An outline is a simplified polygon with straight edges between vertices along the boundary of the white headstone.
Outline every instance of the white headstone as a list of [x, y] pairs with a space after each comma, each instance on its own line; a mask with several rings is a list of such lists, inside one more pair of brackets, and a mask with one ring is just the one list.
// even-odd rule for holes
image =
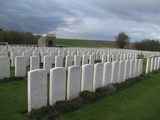
[[123, 54], [120, 54], [120, 61], [126, 60], [123, 58]]
[[24, 52], [23, 51], [22, 56], [25, 57], [26, 61], [26, 66], [29, 66], [30, 61], [29, 60], [29, 59], [31, 55], [31, 53], [29, 52]]
[[50, 56], [44, 56], [44, 60], [43, 64], [44, 62], [43, 66], [43, 70], [44, 68], [47, 72], [48, 74], [49, 72], [52, 67], [52, 57]]
[[158, 57], [158, 58], [157, 62], [158, 60], [157, 65], [157, 70], [159, 70], [160, 68], [160, 57]]
[[89, 58], [89, 56], [87, 55], [83, 55], [82, 60], [82, 65], [88, 64]]
[[116, 61], [120, 61], [120, 55], [118, 53], [116, 56]]
[[48, 56], [48, 52], [42, 52], [41, 55], [41, 61], [43, 64], [44, 60], [44, 56]]
[[105, 63], [107, 60], [107, 58], [105, 54], [103, 54], [102, 57], [102, 63]]
[[129, 77], [130, 78], [134, 78], [135, 76], [135, 60], [131, 60], [130, 63], [130, 68], [129, 72], [130, 70]]
[[127, 54], [123, 54], [123, 60], [129, 60], [127, 58]]
[[154, 58], [152, 56], [151, 61], [150, 68], [150, 72], [152, 72], [154, 68]]
[[33, 109], [37, 109], [47, 105], [47, 72], [44, 70], [40, 69], [36, 69], [36, 70], [29, 71], [28, 74], [28, 112], [29, 112]]
[[139, 75], [139, 60], [137, 59], [135, 59], [135, 77], [138, 77]]
[[32, 56], [34, 57], [30, 57], [30, 70], [39, 69], [40, 67], [40, 58], [37, 56]]
[[112, 54], [112, 62], [116, 60], [116, 55], [114, 54]]
[[94, 64], [95, 62], [95, 55], [90, 55], [89, 62], [89, 64]]
[[112, 70], [112, 63], [108, 62], [106, 62], [105, 64], [104, 62], [104, 67], [103, 72], [104, 70], [103, 77], [103, 84], [102, 82], [103, 87], [109, 85], [107, 84], [111, 84], [111, 80]]
[[112, 75], [111, 79], [112, 83], [118, 83], [118, 79], [119, 71], [119, 62], [117, 61], [113, 61], [112, 64], [112, 74], [110, 75]]
[[79, 66], [72, 66], [68, 68], [68, 74], [67, 89], [67, 100], [70, 100], [78, 96], [80, 92], [81, 77], [81, 67]]
[[150, 58], [147, 58], [146, 70], [146, 74], [150, 72], [150, 68], [151, 64]]
[[56, 102], [57, 101], [61, 100], [65, 100], [66, 90], [66, 69], [62, 67], [58, 67], [54, 68], [50, 70], [50, 92], [49, 103], [50, 105], [54, 105]]
[[53, 52], [51, 52], [50, 55], [52, 58], [52, 63], [55, 63], [55, 59], [56, 53], [55, 51]]
[[8, 57], [8, 52], [0, 52], [0, 57]]
[[15, 59], [15, 76], [18, 77], [25, 77], [26, 75], [26, 58], [21, 56], [17, 56]]
[[55, 56], [55, 67], [63, 67], [63, 57], [61, 56]]
[[93, 89], [93, 69], [94, 71], [93, 67], [94, 69], [94, 65], [88, 64], [84, 65], [82, 67], [82, 74], [81, 87], [81, 91], [88, 90], [88, 91], [92, 91]]
[[157, 65], [158, 59], [159, 58], [155, 57], [154, 62], [154, 70], [157, 70]]
[[102, 87], [103, 77], [103, 68], [104, 64], [100, 63], [98, 63], [94, 65], [94, 71], [93, 84], [93, 90], [94, 92], [97, 88]]
[[74, 59], [75, 58], [71, 55], [67, 55], [66, 58], [65, 67], [68, 68], [68, 67], [73, 65]]
[[59, 50], [58, 52], [58, 56], [62, 56], [63, 58], [63, 50]]
[[74, 58], [74, 65], [80, 66], [81, 64], [81, 55], [75, 55]]
[[39, 52], [34, 52], [33, 51], [32, 56], [39, 57]]
[[10, 76], [10, 61], [9, 57], [0, 57], [0, 79], [7, 78], [11, 77]]
[[141, 59], [139, 59], [139, 65], [138, 74], [141, 75], [142, 74], [143, 66], [143, 60]]
[[15, 67], [15, 58], [16, 56], [20, 56], [20, 53], [16, 52], [11, 52], [11, 67]]
[[130, 68], [130, 60], [126, 60], [125, 63], [124, 76], [124, 80], [128, 79], [129, 78]]
[[96, 60], [100, 60], [100, 54], [97, 50], [96, 55]]
[[107, 62], [112, 62], [112, 58], [110, 54], [108, 54], [107, 57]]
[[125, 68], [125, 61], [120, 61], [119, 66], [119, 75], [118, 79], [119, 83], [123, 82], [125, 80], [124, 75], [125, 70], [124, 72]]

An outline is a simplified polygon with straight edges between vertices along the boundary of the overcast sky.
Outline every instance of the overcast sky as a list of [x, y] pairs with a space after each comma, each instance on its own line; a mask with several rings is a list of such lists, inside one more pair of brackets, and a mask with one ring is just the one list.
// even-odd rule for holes
[[130, 37], [131, 41], [136, 41], [145, 39], [149, 38], [150, 39], [160, 39], [160, 0], [0, 0], [0, 27], [5, 29], [9, 29], [21, 31], [29, 31], [38, 34], [51, 33], [55, 33], [59, 37], [76, 38], [108, 40], [114, 40], [116, 35], [120, 32], [126, 32]]

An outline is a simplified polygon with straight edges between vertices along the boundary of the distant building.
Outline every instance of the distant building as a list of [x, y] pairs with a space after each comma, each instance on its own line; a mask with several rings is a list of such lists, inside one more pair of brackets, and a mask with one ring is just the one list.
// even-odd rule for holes
[[56, 45], [56, 38], [55, 34], [46, 34], [42, 35], [42, 36], [38, 41], [38, 46], [41, 47], [55, 47]]

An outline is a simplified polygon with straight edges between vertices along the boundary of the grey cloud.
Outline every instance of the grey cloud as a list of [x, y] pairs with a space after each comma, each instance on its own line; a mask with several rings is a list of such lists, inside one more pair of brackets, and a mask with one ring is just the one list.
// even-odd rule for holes
[[113, 0], [68, 0], [70, 1], [64, 0], [41, 0], [37, 1], [29, 0], [1, 0], [0, 9], [0, 27], [3, 27], [7, 29], [13, 29], [21, 31], [30, 31], [34, 33], [40, 34], [49, 32], [53, 32], [59, 34], [61, 38], [67, 34], [70, 37], [75, 37], [93, 39], [114, 39], [117, 34], [122, 31], [126, 32], [130, 35], [132, 40], [138, 40], [146, 38], [153, 38], [160, 39], [160, 36], [158, 35], [160, 26], [159, 19], [160, 21], [160, 10], [159, 6], [160, 2], [159, 0], [119, 0], [121, 1]]

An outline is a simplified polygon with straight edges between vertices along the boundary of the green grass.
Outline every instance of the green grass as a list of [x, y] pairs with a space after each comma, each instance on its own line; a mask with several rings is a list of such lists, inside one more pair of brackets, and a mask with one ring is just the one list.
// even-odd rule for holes
[[6, 83], [0, 83], [0, 120], [24, 120], [24, 117], [19, 113], [26, 111], [27, 109], [27, 81], [25, 80], [21, 80], [23, 81], [17, 81]]
[[140, 82], [137, 84], [120, 92], [115, 95], [107, 97], [93, 104], [83, 108], [79, 110], [68, 114], [58, 119], [59, 120], [77, 120], [75, 119], [82, 120], [159, 120], [160, 118], [160, 93], [159, 95], [160, 87], [160, 82], [159, 77], [160, 79], [160, 73]]
[[[60, 118], [57, 119], [62, 120], [74, 120], [78, 119], [79, 120], [83, 119], [84, 120], [100, 120], [98, 119], [105, 120], [156, 120], [160, 119], [160, 114], [158, 114], [160, 111], [160, 93], [159, 95], [160, 87], [159, 88], [160, 84], [159, 77], [160, 79], [160, 73], [153, 75], [149, 78], [136, 84], [136, 85], [130, 87], [112, 96], [106, 97], [103, 99], [97, 102], [86, 107], [82, 108], [77, 111], [68, 114]], [[27, 80], [23, 80], [21, 81], [14, 81], [6, 83], [0, 82], [0, 120], [25, 120], [25, 117], [20, 113], [27, 112]], [[13, 78], [14, 74], [14, 68], [11, 68], [11, 75]], [[143, 71], [145, 71], [145, 64], [144, 64]], [[146, 63], [146, 60], [143, 62]]]
[[56, 44], [61, 45], [67, 45], [69, 47], [107, 47], [103, 45], [102, 45], [87, 41], [78, 40], [74, 39], [76, 40], [64, 39], [57, 39], [56, 42]]
[[[160, 73], [153, 75], [149, 78], [136, 84], [136, 85], [130, 87], [112, 96], [106, 97], [103, 99], [97, 102], [86, 107], [82, 108], [77, 111], [68, 114], [58, 119], [61, 120], [98, 120], [98, 119], [105, 120], [156, 120], [160, 119], [160, 93], [159, 95], [160, 87], [159, 88], [160, 84], [159, 77], [160, 79]], [[27, 111], [27, 83], [26, 79], [21, 81], [17, 81], [6, 83], [0, 83], [0, 120], [25, 120], [25, 118], [20, 114], [25, 111]]]

